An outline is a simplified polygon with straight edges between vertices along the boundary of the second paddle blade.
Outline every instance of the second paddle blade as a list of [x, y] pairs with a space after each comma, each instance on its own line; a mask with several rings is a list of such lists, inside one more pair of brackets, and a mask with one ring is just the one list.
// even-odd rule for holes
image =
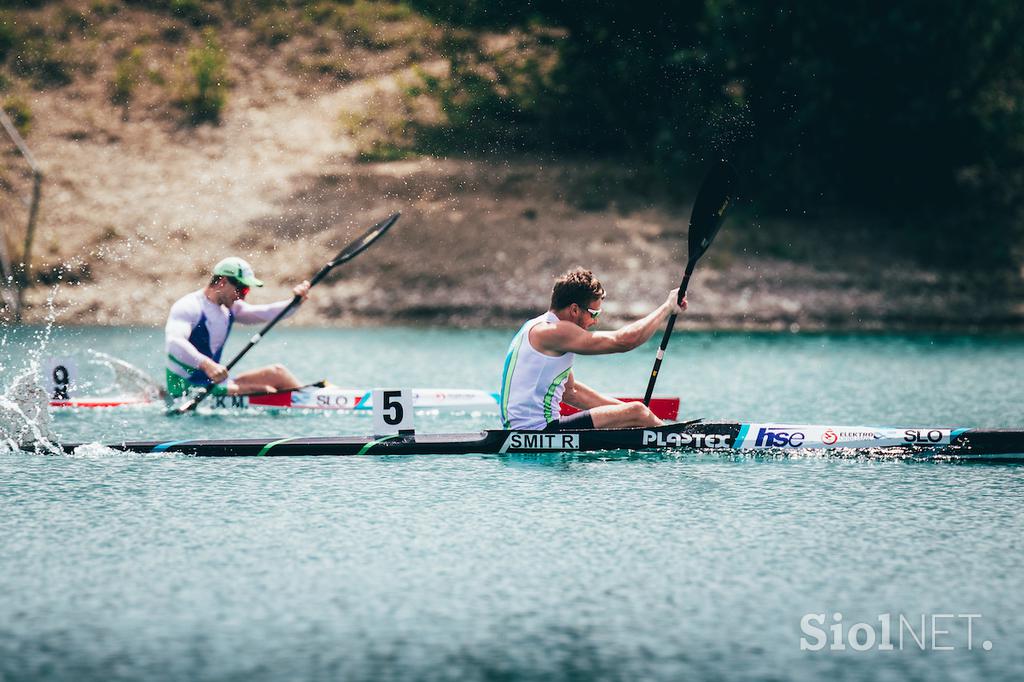
[[337, 266], [349, 260], [363, 251], [384, 234], [401, 216], [401, 212], [396, 212], [387, 218], [381, 221], [372, 227], [357, 239], [352, 242], [340, 253], [331, 262], [331, 266]]

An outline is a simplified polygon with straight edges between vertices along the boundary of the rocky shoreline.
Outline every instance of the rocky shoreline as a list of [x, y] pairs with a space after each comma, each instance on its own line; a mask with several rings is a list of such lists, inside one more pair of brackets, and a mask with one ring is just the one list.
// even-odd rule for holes
[[[782, 332], [867, 332], [1024, 333], [1024, 306], [1019, 292], [997, 290], [997, 285], [955, 272], [941, 277], [929, 270], [901, 268], [877, 274], [874, 281], [855, 271], [822, 272], [805, 265], [775, 259], [740, 257], [725, 267], [698, 267], [689, 292], [690, 308], [681, 323], [686, 329]], [[401, 325], [467, 328], [514, 327], [546, 308], [551, 279], [558, 271], [579, 264], [591, 266], [609, 289], [602, 328], [610, 328], [643, 315], [664, 298], [662, 294], [678, 284], [681, 268], [662, 253], [649, 268], [639, 269], [603, 258], [547, 264], [503, 280], [501, 271], [488, 271], [486, 256], [468, 265], [470, 272], [426, 275], [421, 270], [427, 257], [408, 259], [409, 268], [368, 254], [357, 268], [315, 288], [310, 301], [290, 324], [305, 326], [378, 326]], [[133, 286], [110, 280], [31, 291], [25, 322], [39, 324], [51, 317], [57, 325], [124, 325], [161, 326], [172, 299], [202, 284], [200, 276]], [[268, 288], [250, 295], [257, 302], [287, 297], [288, 281], [268, 273], [265, 266], [260, 274], [268, 279]], [[525, 265], [532, 254], [516, 254], [514, 260]]]

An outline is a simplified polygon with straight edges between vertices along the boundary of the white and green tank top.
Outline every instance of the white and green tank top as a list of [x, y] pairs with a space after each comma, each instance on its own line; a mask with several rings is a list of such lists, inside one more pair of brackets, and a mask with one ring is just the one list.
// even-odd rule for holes
[[541, 322], [557, 323], [559, 318], [549, 310], [544, 314], [527, 321], [512, 340], [504, 364], [500, 398], [500, 412], [504, 429], [537, 430], [545, 428], [550, 421], [560, 418], [560, 405], [565, 386], [575, 358], [575, 353], [566, 353], [560, 356], [549, 356], [538, 351], [529, 343], [529, 331]]

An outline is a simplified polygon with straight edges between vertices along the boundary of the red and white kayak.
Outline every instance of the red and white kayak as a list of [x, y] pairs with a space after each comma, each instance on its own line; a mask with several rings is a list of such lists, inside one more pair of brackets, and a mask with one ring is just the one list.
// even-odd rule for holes
[[[328, 386], [305, 387], [295, 390], [269, 394], [211, 396], [203, 403], [204, 407], [215, 409], [243, 409], [252, 408], [326, 410], [373, 412], [372, 390]], [[475, 389], [413, 388], [413, 406], [420, 410], [498, 412], [498, 394]], [[133, 406], [164, 402], [143, 396], [101, 396], [50, 400], [50, 408], [97, 408]], [[660, 419], [675, 420], [679, 414], [680, 399], [676, 397], [652, 398], [651, 409]], [[562, 414], [572, 414], [578, 410], [562, 403]], [[626, 401], [639, 401], [641, 398], [620, 398]]]
[[[203, 404], [215, 409], [226, 408], [244, 409], [251, 407], [288, 409], [373, 411], [372, 390], [364, 389], [345, 388], [328, 385], [305, 387], [295, 390], [269, 394], [211, 396]], [[413, 408], [428, 410], [497, 410], [497, 400], [494, 394], [484, 391], [471, 389], [413, 388]]]

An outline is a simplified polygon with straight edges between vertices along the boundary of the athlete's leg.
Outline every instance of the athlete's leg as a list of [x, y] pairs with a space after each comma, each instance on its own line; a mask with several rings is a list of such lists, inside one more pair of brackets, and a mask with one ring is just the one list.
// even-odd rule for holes
[[589, 409], [566, 416], [563, 416], [556, 420], [550, 421], [543, 430], [547, 432], [570, 431], [591, 429], [595, 428]]
[[663, 421], [653, 414], [650, 409], [641, 402], [634, 401], [619, 404], [599, 406], [589, 410], [595, 428], [615, 428], [663, 425]]
[[274, 364], [264, 367], [250, 370], [233, 377], [237, 393], [270, 392], [299, 387], [300, 382], [287, 368], [280, 364]]

